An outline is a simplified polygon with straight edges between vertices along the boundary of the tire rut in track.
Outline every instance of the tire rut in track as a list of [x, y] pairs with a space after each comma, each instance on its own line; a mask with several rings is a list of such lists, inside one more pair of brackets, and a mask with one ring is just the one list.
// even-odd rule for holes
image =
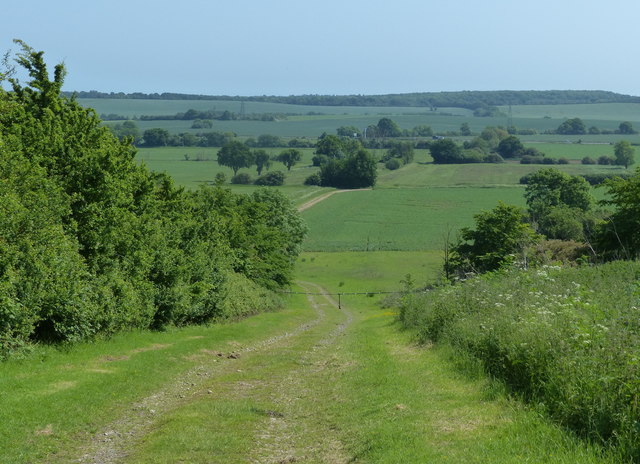
[[[123, 462], [126, 458], [129, 448], [143, 437], [162, 416], [188, 402], [190, 398], [198, 394], [206, 383], [216, 376], [235, 368], [228, 358], [222, 359], [212, 356], [215, 361], [205, 362], [181, 374], [163, 388], [130, 406], [125, 414], [114, 421], [92, 437], [90, 441], [83, 446], [84, 452], [82, 456], [74, 461], [83, 464], [109, 464]], [[289, 343], [295, 337], [317, 326], [327, 316], [321, 306], [313, 306], [317, 318], [300, 325], [293, 330], [235, 349], [230, 357], [249, 355]]]
[[[266, 428], [257, 436], [256, 445], [252, 454], [252, 462], [262, 464], [275, 464], [293, 462], [320, 462], [329, 464], [348, 463], [351, 459], [345, 452], [339, 439], [331, 428], [317, 421], [314, 412], [309, 410], [310, 400], [321, 401], [307, 382], [313, 382], [313, 375], [330, 375], [333, 367], [325, 361], [329, 358], [328, 353], [336, 344], [338, 339], [354, 321], [350, 311], [342, 307], [318, 285], [307, 282], [297, 282], [305, 288], [313, 287], [318, 293], [323, 293], [322, 299], [343, 313], [344, 320], [306, 351], [300, 354], [298, 365], [302, 366], [293, 370], [270, 387], [273, 402], [278, 406], [278, 410], [284, 412], [270, 418]], [[317, 301], [317, 295], [308, 295], [309, 302], [315, 310], [321, 310], [322, 304]], [[314, 437], [313, 445], [309, 445], [309, 435]]]

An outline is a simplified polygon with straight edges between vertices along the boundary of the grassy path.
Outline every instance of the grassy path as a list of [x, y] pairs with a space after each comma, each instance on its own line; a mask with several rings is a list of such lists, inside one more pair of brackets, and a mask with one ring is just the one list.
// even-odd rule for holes
[[[376, 308], [366, 299], [352, 302], [353, 306], [340, 308], [329, 295], [309, 295], [306, 300], [296, 300], [313, 311], [314, 318], [291, 331], [241, 347], [217, 363], [203, 363], [135, 405], [126, 415], [95, 435], [91, 443], [92, 452], [82, 454], [79, 462], [178, 463], [347, 463], [351, 462], [400, 463], [448, 462], [497, 463], [547, 462], [554, 463], [601, 462], [594, 453], [529, 412], [506, 400], [482, 378], [472, 380], [457, 373], [439, 350], [413, 347], [407, 334], [398, 332], [393, 313]], [[321, 287], [303, 281], [301, 290], [322, 294]]]
[[5, 390], [15, 394], [0, 397], [0, 415], [14, 420], [0, 424], [0, 447], [3, 451], [2, 462], [91, 463], [420, 463], [433, 462], [498, 463], [602, 463], [595, 453], [505, 397], [482, 377], [462, 376], [440, 349], [413, 346], [410, 334], [399, 331], [392, 312], [380, 309], [371, 297], [353, 298], [342, 308], [315, 283], [299, 282], [299, 290], [315, 294], [291, 296], [289, 308], [281, 312], [261, 315], [235, 324], [205, 328], [191, 328], [171, 334], [146, 334], [143, 343], [124, 337], [118, 345], [110, 342], [52, 356], [43, 372], [24, 372], [29, 360], [10, 378], [12, 363], [0, 367]]

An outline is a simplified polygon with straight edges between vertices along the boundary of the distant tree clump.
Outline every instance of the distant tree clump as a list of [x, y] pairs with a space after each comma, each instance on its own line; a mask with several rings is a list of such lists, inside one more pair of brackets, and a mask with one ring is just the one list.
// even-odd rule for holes
[[474, 150], [484, 154], [489, 154], [496, 151], [501, 141], [509, 137], [510, 135], [507, 131], [502, 128], [488, 126], [481, 132], [479, 136], [475, 137], [470, 141], [465, 141], [462, 147], [468, 150]]
[[213, 127], [213, 123], [214, 122], [209, 119], [195, 119], [192, 124], [191, 127], [193, 129], [209, 129]]
[[265, 148], [283, 147], [288, 145], [279, 137], [274, 135], [265, 134], [258, 136], [256, 143], [256, 147]]
[[627, 121], [626, 121], [620, 124], [617, 132], [620, 134], [631, 135], [639, 133], [633, 127], [631, 122]]
[[354, 126], [342, 126], [337, 129], [337, 135], [341, 137], [348, 137], [357, 138], [362, 137], [362, 131], [356, 127]]
[[402, 165], [402, 164], [398, 158], [390, 158], [392, 159], [388, 159], [385, 163], [385, 167], [389, 170], [395, 170], [399, 169]]
[[362, 147], [355, 153], [343, 159], [331, 159], [325, 164], [321, 166], [320, 177], [322, 186], [326, 186], [349, 189], [364, 188], [374, 186], [377, 178], [377, 165], [376, 161], [370, 153]]
[[443, 139], [432, 142], [430, 146], [430, 152], [435, 164], [453, 164], [462, 162], [463, 158], [463, 153], [462, 148], [451, 139]]
[[331, 159], [340, 159], [356, 152], [363, 145], [356, 139], [345, 137], [341, 137], [325, 133], [320, 136], [317, 142], [315, 153], [317, 155], [323, 155]]
[[236, 138], [236, 134], [232, 132], [221, 132], [214, 131], [210, 132], [198, 133], [197, 135], [200, 139], [200, 145], [206, 147], [221, 147], [228, 143]]
[[496, 151], [504, 158], [514, 158], [522, 156], [524, 151], [524, 147], [522, 143], [518, 137], [511, 135], [506, 138], [500, 141], [497, 147]]
[[306, 178], [304, 182], [304, 185], [320, 186], [322, 182], [322, 179], [319, 173], [314, 173]]
[[122, 140], [127, 137], [131, 138], [132, 142], [135, 144], [141, 143], [142, 138], [140, 131], [135, 121], [127, 120], [123, 122], [116, 124], [112, 126], [108, 126], [112, 132], [115, 136]]
[[413, 161], [414, 157], [414, 150], [413, 143], [409, 142], [395, 142], [391, 144], [391, 145], [386, 154], [382, 157], [381, 161], [386, 162], [392, 159], [396, 159], [403, 164], [407, 164]]
[[402, 135], [402, 131], [396, 123], [392, 120], [388, 118], [383, 118], [378, 121], [377, 126], [377, 137], [399, 137]]
[[606, 155], [601, 155], [597, 160], [597, 164], [600, 165], [614, 165], [616, 160], [614, 159], [616, 158]]
[[245, 185], [253, 183], [252, 182], [251, 176], [247, 173], [243, 172], [235, 175], [231, 178], [231, 184]]
[[169, 140], [170, 136], [169, 132], [165, 129], [159, 128], [153, 128], [145, 130], [142, 137], [145, 146], [150, 147], [159, 147], [168, 145]]
[[579, 135], [586, 134], [587, 130], [585, 125], [583, 121], [579, 118], [574, 118], [564, 121], [556, 130], [557, 134], [570, 135]]

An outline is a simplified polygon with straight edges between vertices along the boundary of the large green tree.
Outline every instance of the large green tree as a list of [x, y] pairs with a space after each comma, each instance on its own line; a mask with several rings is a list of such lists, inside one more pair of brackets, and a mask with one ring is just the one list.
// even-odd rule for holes
[[324, 155], [330, 158], [334, 158], [338, 159], [346, 157], [346, 151], [341, 137], [329, 134], [323, 134], [318, 140], [315, 153], [318, 155]]
[[522, 155], [524, 150], [524, 146], [518, 137], [512, 135], [500, 141], [497, 147], [496, 151], [504, 158], [514, 158], [518, 157]]
[[281, 152], [277, 157], [277, 160], [283, 163], [287, 168], [289, 172], [293, 166], [299, 162], [302, 158], [302, 153], [299, 149], [291, 148]]
[[402, 135], [402, 131], [397, 124], [397, 123], [389, 118], [382, 118], [378, 121], [377, 128], [377, 136], [382, 137], [398, 137]]
[[625, 140], [621, 140], [614, 145], [615, 164], [624, 166], [626, 170], [626, 168], [634, 163], [634, 155], [635, 151], [629, 142]]
[[475, 215], [475, 228], [463, 228], [458, 243], [448, 245], [447, 261], [445, 263], [445, 270], [448, 276], [464, 277], [470, 273], [482, 273], [495, 270], [505, 266], [520, 262], [526, 264], [529, 248], [541, 239], [527, 222], [525, 212], [519, 207], [501, 203], [490, 211], [485, 211]]
[[632, 123], [628, 121], [623, 121], [619, 126], [618, 133], [631, 135], [632, 134], [637, 134], [637, 132], [633, 127]]
[[377, 177], [377, 163], [374, 157], [364, 148], [360, 148], [356, 153], [349, 156], [345, 159], [332, 159], [322, 166], [320, 171], [321, 185], [342, 188], [362, 188], [371, 187], [375, 185]]
[[429, 148], [434, 163], [439, 164], [453, 164], [462, 162], [463, 158], [464, 158], [462, 148], [451, 139], [443, 139], [432, 142]]
[[259, 149], [253, 151], [255, 165], [256, 165], [258, 175], [261, 175], [264, 169], [269, 169], [271, 165], [271, 159], [268, 153], [263, 149]]
[[572, 176], [553, 168], [539, 170], [528, 177], [528, 181], [525, 191], [525, 197], [532, 222], [537, 226], [537, 230], [549, 238], [560, 239], [584, 240], [583, 226], [588, 225], [588, 213], [592, 206], [593, 200], [588, 182], [582, 176]]
[[599, 249], [606, 257], [613, 258], [636, 259], [640, 258], [640, 168], [635, 170], [635, 175], [628, 179], [614, 178], [607, 180], [604, 185], [607, 191], [608, 200], [602, 202], [607, 205], [612, 206], [614, 210], [603, 225], [598, 236]]
[[537, 211], [548, 206], [554, 206], [563, 205], [585, 211], [589, 210], [592, 206], [593, 200], [588, 182], [581, 176], [572, 176], [565, 173], [554, 168], [546, 168], [538, 171], [529, 176], [525, 192], [525, 199], [530, 210]]
[[144, 131], [142, 136], [145, 146], [150, 147], [157, 147], [164, 146], [168, 145], [170, 137], [169, 133], [166, 129], [158, 128], [152, 128]]
[[567, 119], [567, 120], [560, 124], [556, 131], [558, 134], [569, 135], [577, 135], [586, 134], [587, 130], [585, 125], [581, 118], [577, 118]]
[[235, 176], [240, 168], [248, 168], [254, 164], [254, 155], [250, 148], [245, 144], [237, 140], [231, 140], [224, 145], [218, 152], [217, 159], [219, 165], [228, 167], [232, 169]]

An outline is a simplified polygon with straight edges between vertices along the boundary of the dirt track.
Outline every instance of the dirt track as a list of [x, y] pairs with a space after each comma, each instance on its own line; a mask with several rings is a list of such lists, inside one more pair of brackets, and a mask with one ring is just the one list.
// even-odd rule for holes
[[[267, 425], [256, 438], [254, 448], [248, 458], [251, 462], [270, 464], [290, 462], [313, 455], [313, 462], [348, 462], [347, 458], [342, 455], [340, 442], [330, 430], [322, 430], [321, 439], [316, 439], [313, 446], [300, 449], [297, 443], [300, 432], [315, 427], [305, 422], [313, 418], [312, 411], [300, 411], [300, 398], [307, 389], [303, 381], [320, 368], [327, 369], [333, 367], [325, 362], [339, 337], [353, 321], [352, 314], [344, 308], [338, 309], [338, 304], [318, 285], [306, 282], [300, 282], [304, 290], [312, 290], [319, 295], [308, 295], [309, 304], [315, 314], [315, 318], [289, 331], [240, 347], [229, 353], [206, 351], [201, 364], [177, 377], [158, 391], [130, 406], [125, 414], [94, 435], [89, 443], [85, 443], [83, 453], [73, 461], [82, 464], [113, 464], [127, 462], [129, 454], [172, 412], [204, 397], [214, 399], [225, 396], [249, 395], [245, 390], [253, 391], [254, 395], [268, 398], [279, 407], [279, 411], [270, 416]], [[239, 382], [244, 388], [234, 388], [227, 392], [221, 387], [226, 385], [222, 380], [235, 372], [259, 371], [264, 368], [254, 366], [251, 359], [257, 356], [269, 356], [283, 352], [291, 353], [297, 360], [290, 371], [266, 381], [257, 382], [253, 385], [246, 381]], [[306, 337], [314, 341], [309, 347], [301, 343]]]
[[298, 207], [298, 211], [301, 212], [306, 210], [335, 194], [340, 193], [371, 190], [369, 187], [364, 189], [349, 189], [337, 190], [329, 192], [313, 199], [305, 203]]

